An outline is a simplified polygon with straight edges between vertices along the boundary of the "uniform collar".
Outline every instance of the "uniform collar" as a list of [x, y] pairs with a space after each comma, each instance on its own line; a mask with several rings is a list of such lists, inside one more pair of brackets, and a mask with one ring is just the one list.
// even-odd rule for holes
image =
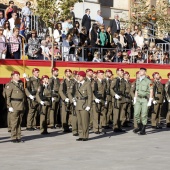
[[14, 83], [19, 84], [19, 82], [14, 80], [13, 81]]
[[34, 76], [32, 76], [37, 80], [39, 78]]
[[83, 81], [79, 82], [79, 83], [83, 85], [85, 81], [84, 79]]
[[52, 77], [56, 80], [58, 78], [54, 76]]
[[145, 79], [146, 76], [142, 76], [138, 79], [141, 81], [144, 79]]

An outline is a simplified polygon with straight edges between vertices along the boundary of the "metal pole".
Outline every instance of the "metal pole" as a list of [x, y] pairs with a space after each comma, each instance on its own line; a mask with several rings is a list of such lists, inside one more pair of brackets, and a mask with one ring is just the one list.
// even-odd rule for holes
[[147, 64], [148, 62], [148, 50], [147, 52]]
[[84, 47], [82, 47], [82, 61], [84, 61]]

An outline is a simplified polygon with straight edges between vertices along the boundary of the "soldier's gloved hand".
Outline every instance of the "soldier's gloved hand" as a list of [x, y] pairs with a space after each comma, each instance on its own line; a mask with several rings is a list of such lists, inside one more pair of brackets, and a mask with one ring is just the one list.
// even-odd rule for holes
[[163, 103], [165, 103], [166, 102], [164, 98]]
[[118, 99], [122, 98], [118, 95], [116, 94], [115, 94], [115, 98]]
[[134, 97], [133, 102], [134, 106], [136, 102], [136, 97]]
[[85, 109], [87, 112], [90, 111], [90, 107], [88, 105]]
[[40, 104], [43, 105], [46, 103], [42, 101], [41, 100]]
[[65, 101], [66, 102], [68, 103], [69, 102], [69, 98], [66, 98]]
[[149, 98], [148, 104], [147, 105], [148, 107], [152, 105], [152, 102], [153, 98]]
[[23, 78], [27, 78], [27, 74], [25, 73], [23, 73]]
[[14, 112], [14, 109], [11, 107], [9, 107], [9, 112]]
[[56, 98], [52, 97], [52, 102], [56, 100], [54, 99]]
[[35, 97], [31, 95], [29, 95], [29, 98], [32, 100], [34, 100]]
[[96, 103], [100, 103], [100, 100], [96, 98], [95, 101]]
[[76, 102], [75, 98], [72, 99], [73, 103]]
[[170, 100], [167, 101], [170, 103]]
[[105, 106], [107, 106], [108, 102], [106, 100], [105, 102]]
[[154, 105], [157, 104], [157, 101], [154, 100], [153, 103]]
[[73, 104], [75, 107], [77, 103], [75, 102], [73, 102]]

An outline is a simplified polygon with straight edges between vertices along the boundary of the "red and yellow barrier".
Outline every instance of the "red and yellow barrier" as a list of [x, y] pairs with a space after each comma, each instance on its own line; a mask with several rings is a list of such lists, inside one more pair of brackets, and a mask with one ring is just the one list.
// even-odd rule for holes
[[[96, 71], [96, 70], [100, 69], [104, 70], [109, 69], [111, 69], [115, 75], [116, 71], [116, 68], [122, 68], [130, 73], [132, 81], [135, 77], [136, 71], [138, 71], [140, 67], [144, 67], [147, 68], [147, 73], [151, 78], [153, 72], [159, 72], [162, 77], [162, 83], [165, 83], [167, 80], [167, 73], [170, 72], [170, 65], [152, 64], [132, 64], [112, 63], [102, 63], [82, 62], [64, 62], [56, 61], [58, 62], [54, 62], [54, 67], [60, 68], [59, 69], [59, 77], [61, 80], [64, 76], [64, 71], [67, 67], [68, 68], [72, 70], [81, 70], [85, 71], [86, 69], [91, 68]], [[4, 84], [8, 82], [10, 80], [10, 76], [12, 71], [15, 70], [19, 71], [21, 74], [21, 78], [24, 71], [23, 60], [0, 60], [0, 84]], [[51, 61], [28, 60], [27, 60], [25, 60], [25, 71], [27, 75], [31, 76], [32, 74], [32, 69], [36, 67], [40, 69], [40, 76], [44, 75], [45, 74], [49, 76], [51, 75]]]

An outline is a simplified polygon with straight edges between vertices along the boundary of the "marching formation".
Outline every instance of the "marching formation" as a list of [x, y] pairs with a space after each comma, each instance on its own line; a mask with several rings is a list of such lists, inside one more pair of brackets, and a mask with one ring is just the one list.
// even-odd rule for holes
[[[133, 132], [144, 136], [148, 118], [149, 111], [151, 114], [151, 120], [152, 128], [157, 129], [161, 129], [161, 109], [166, 99], [170, 104], [170, 73], [168, 73], [168, 81], [165, 85], [165, 89], [161, 81], [161, 77], [158, 72], [153, 72], [153, 81], [146, 74], [147, 70], [145, 68], [141, 68], [136, 74], [136, 80], [131, 83], [130, 80], [130, 74], [119, 67], [116, 71], [117, 76], [114, 76], [111, 70], [99, 70], [95, 72], [91, 69], [87, 69], [86, 72], [82, 71], [73, 71], [69, 69], [65, 69], [65, 78], [60, 81], [58, 77], [59, 69], [54, 67], [51, 71], [52, 75], [50, 79], [46, 74], [39, 78], [40, 71], [37, 67], [32, 70], [32, 77], [28, 77], [24, 72], [25, 84], [20, 79], [20, 74], [17, 70], [12, 72], [10, 82], [6, 84], [3, 93], [8, 109], [8, 131], [11, 132], [11, 141], [14, 143], [24, 142], [21, 138], [21, 126], [22, 118], [25, 112], [25, 105], [28, 104], [27, 125], [27, 131], [33, 131], [37, 129], [37, 117], [40, 116], [40, 129], [41, 135], [48, 135], [48, 128], [56, 128], [57, 122], [61, 122], [61, 126], [64, 133], [72, 132], [73, 136], [79, 136], [78, 141], [87, 141], [89, 137], [89, 130], [92, 130], [96, 134], [105, 134], [107, 128], [113, 128], [114, 133], [121, 133], [126, 131], [122, 127], [130, 127], [129, 123], [132, 117], [133, 119], [134, 128]], [[170, 127], [170, 105], [169, 103], [165, 126]]]

